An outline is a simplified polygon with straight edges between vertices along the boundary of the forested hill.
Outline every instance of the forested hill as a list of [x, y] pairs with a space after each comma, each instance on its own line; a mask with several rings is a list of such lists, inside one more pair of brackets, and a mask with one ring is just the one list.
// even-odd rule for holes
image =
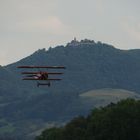
[[[17, 62], [4, 67], [0, 67], [0, 137], [4, 135], [15, 137], [15, 136], [19, 137], [32, 136], [36, 135], [37, 131], [49, 125], [48, 123], [54, 124], [57, 123], [63, 123], [78, 115], [86, 115], [90, 109], [96, 106], [104, 105], [110, 102], [115, 101], [115, 102], [123, 98], [130, 97], [138, 98], [137, 93], [140, 94], [140, 50], [121, 50], [114, 47], [110, 45], [103, 43], [85, 39], [80, 41], [73, 40], [65, 46], [61, 45], [57, 46], [54, 48], [44, 49], [40, 49], [29, 56]], [[35, 81], [22, 81], [21, 69], [16, 68], [21, 65], [46, 65], [50, 66], [57, 65], [64, 66], [67, 68], [64, 70], [52, 70], [50, 69], [47, 71], [52, 72], [56, 71], [59, 72], [65, 73], [59, 77], [64, 80], [56, 82], [52, 82], [50, 88], [46, 87], [42, 87], [38, 88]], [[106, 92], [106, 95], [103, 93]]]
[[49, 50], [42, 49], [37, 51], [30, 56], [23, 59], [18, 62], [5, 67], [17, 75], [17, 71], [16, 67], [20, 65], [63, 65], [67, 68], [63, 77], [64, 80], [58, 84], [54, 84], [51, 89], [55, 89], [61, 87], [61, 91], [71, 91], [81, 92], [86, 91], [91, 89], [104, 88], [109, 87], [114, 88], [125, 89], [134, 91], [139, 92], [140, 90], [140, 50], [120, 50], [110, 45], [104, 43], [98, 42], [96, 43], [93, 41], [85, 39], [79, 42], [74, 40], [69, 43], [65, 46], [58, 46], [54, 48], [49, 47]]

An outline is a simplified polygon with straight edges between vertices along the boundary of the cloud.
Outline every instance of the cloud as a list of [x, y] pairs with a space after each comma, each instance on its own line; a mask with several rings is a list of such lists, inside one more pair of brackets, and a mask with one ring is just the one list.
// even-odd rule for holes
[[105, 7], [104, 1], [103, 0], [100, 0], [96, 1], [96, 4], [95, 9], [96, 13], [100, 16], [104, 14], [105, 10], [104, 5]]
[[7, 62], [6, 57], [7, 59], [6, 51], [5, 50], [1, 50], [0, 53], [0, 65], [3, 65]]
[[57, 34], [55, 35], [62, 34], [67, 34], [71, 32], [70, 30], [70, 26], [64, 24], [58, 17], [54, 16], [49, 16], [48, 18], [44, 19], [34, 20], [30, 20], [21, 22], [17, 22], [14, 30], [21, 32], [46, 32], [52, 34]]
[[130, 38], [136, 41], [140, 42], [140, 21], [135, 21], [135, 19], [131, 18], [123, 20], [122, 24], [122, 28], [127, 34], [127, 36], [128, 34]]

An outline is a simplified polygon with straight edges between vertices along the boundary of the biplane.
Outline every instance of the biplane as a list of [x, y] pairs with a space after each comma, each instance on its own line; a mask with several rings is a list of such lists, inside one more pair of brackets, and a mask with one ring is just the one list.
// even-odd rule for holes
[[38, 69], [38, 71], [32, 71], [34, 70], [30, 71], [25, 71], [20, 74], [23, 74], [24, 76], [22, 80], [32, 80], [37, 81], [37, 87], [41, 86], [45, 86], [45, 85], [49, 87], [50, 87], [51, 83], [51, 81], [58, 81], [63, 79], [57, 78], [53, 78], [51, 77], [50, 79], [50, 75], [60, 75], [64, 73], [60, 72], [50, 72], [42, 70], [44, 71], [41, 70], [43, 69], [65, 69], [65, 67], [63, 66], [18, 66], [18, 68], [27, 69]]

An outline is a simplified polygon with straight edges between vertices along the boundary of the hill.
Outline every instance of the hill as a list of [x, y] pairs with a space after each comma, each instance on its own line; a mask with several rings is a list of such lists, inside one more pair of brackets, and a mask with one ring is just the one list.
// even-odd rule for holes
[[[140, 67], [140, 50], [121, 50], [117, 49], [110, 45], [99, 42], [95, 43], [96, 42], [87, 41], [87, 39], [85, 44], [84, 41], [79, 42], [77, 45], [69, 43], [65, 46], [58, 46], [54, 48], [49, 48], [49, 50], [42, 49], [37, 51], [30, 56], [23, 59], [13, 64], [6, 66], [6, 70], [7, 69], [11, 71], [17, 75], [17, 71], [16, 67], [20, 65], [63, 65], [67, 67], [63, 78], [64, 80], [60, 83], [55, 85], [54, 89], [61, 87], [66, 91], [72, 91], [70, 90], [76, 91], [80, 93], [91, 89], [104, 88], [116, 88], [125, 89], [138, 92], [140, 91], [140, 85], [139, 87], [140, 79], [139, 71]], [[53, 90], [53, 87], [50, 89]]]
[[[69, 43], [65, 46], [58, 46], [54, 48], [49, 48], [48, 50], [40, 49], [29, 56], [17, 62], [4, 67], [0, 67], [0, 76], [1, 74], [0, 83], [0, 101], [1, 99], [0, 108], [0, 135], [6, 135], [13, 136], [17, 135], [19, 137], [28, 135], [41, 129], [52, 124], [60, 124], [65, 122], [78, 115], [86, 115], [89, 111], [95, 104], [95, 100], [91, 100], [88, 103], [87, 100], [83, 95], [84, 92], [100, 89], [105, 89], [107, 88], [119, 90], [121, 89], [126, 90], [130, 93], [130, 91], [139, 94], [140, 92], [140, 50], [123, 50], [117, 49], [111, 45], [99, 42], [96, 43], [93, 41], [85, 39], [78, 42], [73, 41]], [[21, 80], [21, 70], [16, 68], [21, 65], [64, 65], [67, 69], [63, 71], [65, 75], [62, 75], [63, 80], [60, 82], [54, 82], [50, 88], [46, 87], [37, 88], [35, 82], [30, 81], [26, 82]], [[102, 105], [103, 101], [108, 100], [109, 102], [114, 100], [112, 96], [109, 96], [109, 100], [106, 97], [102, 100], [98, 95], [98, 105]], [[122, 100], [122, 95], [120, 93], [114, 96]], [[123, 97], [129, 97], [126, 93]], [[111, 92], [116, 92], [112, 90]], [[87, 92], [85, 95], [87, 96]]]

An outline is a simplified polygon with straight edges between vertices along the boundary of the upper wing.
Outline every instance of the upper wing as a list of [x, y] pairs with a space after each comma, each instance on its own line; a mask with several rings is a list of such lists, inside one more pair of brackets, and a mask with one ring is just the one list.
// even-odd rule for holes
[[58, 69], [65, 69], [67, 67], [61, 66], [19, 66], [16, 68], [45, 68]]
[[21, 80], [42, 80], [46, 81], [44, 80], [53, 81], [58, 81], [63, 79], [47, 79], [43, 80], [45, 79], [32, 78], [24, 78]]

